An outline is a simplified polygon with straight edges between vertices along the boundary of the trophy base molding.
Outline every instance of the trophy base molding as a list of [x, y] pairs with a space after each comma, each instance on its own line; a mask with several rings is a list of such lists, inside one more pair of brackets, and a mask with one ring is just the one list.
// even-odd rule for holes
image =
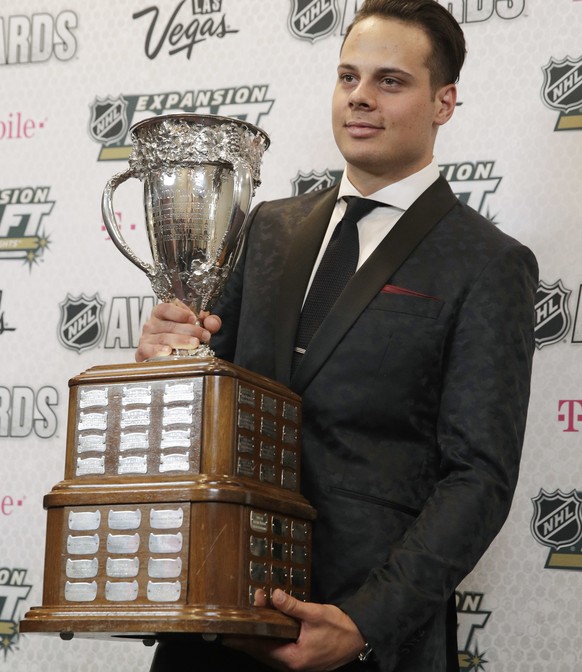
[[149, 641], [183, 633], [248, 635], [292, 639], [298, 636], [298, 623], [272, 608], [253, 605], [257, 588], [269, 595], [278, 587], [302, 600], [310, 600], [311, 522], [316, 512], [299, 492], [300, 448], [300, 398], [284, 386], [218, 359], [96, 367], [71, 380], [65, 478], [43, 498], [47, 516], [43, 604], [28, 611], [20, 624], [20, 632], [99, 638], [140, 638]]

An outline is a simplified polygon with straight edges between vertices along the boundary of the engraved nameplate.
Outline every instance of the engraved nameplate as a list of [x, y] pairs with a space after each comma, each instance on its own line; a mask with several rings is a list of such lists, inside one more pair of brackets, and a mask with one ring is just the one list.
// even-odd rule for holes
[[94, 581], [89, 583], [74, 583], [67, 581], [65, 584], [64, 594], [65, 600], [73, 602], [84, 602], [95, 601], [97, 594], [97, 582]]
[[164, 398], [163, 396], [164, 403], [177, 402], [186, 402], [194, 400], [194, 385], [192, 381], [188, 383], [167, 383], [164, 390]]
[[307, 548], [301, 545], [293, 544], [291, 551], [291, 557], [293, 562], [299, 564], [305, 564], [307, 561]]
[[271, 571], [271, 575], [272, 583], [279, 586], [284, 586], [287, 580], [287, 574], [286, 569], [282, 567], [273, 566]]
[[117, 530], [137, 529], [141, 523], [141, 512], [138, 508], [137, 510], [110, 510], [108, 513], [108, 524], [109, 528]]
[[293, 521], [291, 528], [291, 535], [294, 540], [299, 541], [306, 541], [308, 534], [308, 527], [306, 524], [297, 522], [298, 521]]
[[250, 459], [245, 459], [239, 456], [237, 463], [237, 473], [242, 476], [253, 477], [254, 475], [255, 465], [254, 460]]
[[239, 389], [239, 400], [238, 398], [239, 403], [248, 405], [253, 406], [255, 405], [255, 390], [241, 386]]
[[277, 421], [270, 418], [261, 418], [261, 424], [260, 433], [272, 439], [276, 439], [277, 435]]
[[100, 525], [101, 515], [100, 510], [94, 511], [70, 511], [68, 518], [68, 526], [70, 530], [94, 530], [98, 529]]
[[119, 457], [119, 460], [117, 472], [121, 475], [126, 474], [147, 474], [147, 456], [138, 456]]
[[150, 409], [123, 409], [121, 415], [120, 426], [124, 428], [132, 426], [146, 426], [150, 424]]
[[153, 602], [175, 602], [180, 598], [181, 586], [179, 581], [173, 582], [165, 582], [161, 583], [148, 581], [147, 588], [147, 599]]
[[257, 532], [266, 533], [268, 529], [269, 518], [268, 514], [251, 511], [250, 516], [250, 525], [251, 529]]
[[93, 430], [105, 430], [107, 427], [107, 412], [97, 413], [87, 413], [81, 412], [79, 415], [78, 431]]
[[298, 587], [302, 588], [306, 586], [307, 580], [307, 575], [306, 570], [293, 568], [291, 570], [291, 583], [294, 587]]
[[136, 600], [138, 595], [138, 581], [126, 582], [114, 582], [106, 581], [105, 590], [105, 597], [108, 601], [123, 602]]
[[252, 561], [251, 560], [249, 568], [250, 578], [254, 581], [259, 582], [263, 582], [267, 575], [267, 567], [265, 564]]
[[293, 422], [297, 423], [299, 418], [299, 412], [298, 407], [287, 402], [283, 402], [283, 412], [282, 414], [284, 418]]
[[91, 389], [81, 388], [80, 393], [79, 408], [85, 408], [95, 406], [108, 406], [108, 388], [97, 388]]
[[159, 510], [153, 509], [150, 510], [150, 527], [156, 529], [168, 529], [181, 527], [183, 523], [184, 513], [183, 508], [179, 508], [175, 509], [163, 509]]
[[180, 576], [182, 569], [182, 558], [149, 558], [148, 563], [148, 575], [153, 578], [161, 578], [163, 579], [176, 578]]
[[67, 558], [66, 565], [66, 576], [73, 579], [84, 579], [96, 577], [98, 570], [98, 562], [97, 558], [87, 559], [82, 559], [74, 560], [70, 558]]
[[296, 446], [298, 441], [298, 435], [297, 428], [288, 425], [284, 425], [282, 435], [282, 439], [283, 443], [294, 446]]
[[288, 467], [295, 469], [297, 468], [297, 454], [291, 450], [287, 450], [283, 449], [281, 459], [283, 466]]
[[178, 430], [162, 430], [161, 445], [162, 450], [169, 448], [178, 448], [180, 447], [189, 448], [191, 441], [189, 429], [182, 429]]
[[149, 431], [147, 430], [142, 432], [121, 432], [120, 436], [119, 449], [122, 452], [129, 450], [139, 449], [140, 450], [147, 450], [149, 447]]
[[276, 399], [268, 396], [262, 395], [261, 404], [261, 411], [268, 413], [272, 415], [276, 415], [277, 407], [277, 403]]
[[105, 435], [101, 434], [81, 434], [78, 438], [77, 452], [79, 453], [90, 452], [104, 452], [106, 448]]
[[193, 412], [192, 406], [180, 407], [182, 406], [175, 406], [177, 407], [164, 408], [162, 422], [164, 426], [179, 424], [192, 424]]
[[275, 535], [280, 536], [287, 536], [289, 527], [288, 520], [286, 519], [273, 516], [272, 523], [272, 530]]
[[137, 576], [139, 571], [139, 560], [136, 556], [132, 558], [107, 558], [106, 565], [106, 572], [109, 577], [116, 578], [131, 578]]
[[243, 435], [239, 435], [238, 440], [238, 451], [242, 453], [248, 453], [253, 454], [255, 449], [254, 438], [255, 437], [251, 437]]
[[263, 557], [267, 555], [267, 543], [266, 539], [260, 537], [256, 537], [251, 535], [250, 540], [250, 551], [252, 555], [259, 557]]
[[105, 462], [104, 457], [94, 457], [90, 458], [78, 458], [77, 460], [76, 475], [103, 474], [105, 473]]
[[153, 553], [167, 553], [171, 554], [180, 552], [182, 550], [183, 538], [182, 533], [178, 532], [177, 534], [155, 534], [151, 533], [149, 536], [149, 550]]
[[132, 535], [125, 535], [109, 534], [107, 538], [107, 550], [109, 553], [124, 554], [132, 554], [138, 551], [140, 543], [140, 535], [136, 533]]
[[122, 397], [122, 406], [141, 404], [142, 405], [147, 405], [151, 404], [152, 396], [151, 386], [129, 386], [123, 388]]
[[190, 467], [189, 452], [182, 454], [178, 453], [170, 454], [162, 454], [160, 457], [159, 471], [163, 473], [173, 471], [188, 471]]
[[272, 553], [273, 559], [281, 561], [285, 561], [288, 559], [289, 547], [287, 543], [272, 542]]
[[273, 445], [266, 443], [262, 442], [260, 450], [260, 457], [265, 460], [274, 461], [276, 453], [276, 449]]
[[240, 410], [238, 416], [238, 427], [244, 429], [251, 430], [249, 431], [254, 431], [255, 423], [254, 418], [254, 414], [246, 411]]
[[97, 553], [99, 546], [99, 537], [98, 533], [93, 535], [85, 536], [78, 536], [68, 535], [67, 540], [67, 552], [72, 555], [91, 555]]
[[296, 489], [297, 485], [297, 477], [296, 472], [285, 469], [282, 471], [281, 480], [281, 485], [287, 489], [291, 489], [292, 490]]

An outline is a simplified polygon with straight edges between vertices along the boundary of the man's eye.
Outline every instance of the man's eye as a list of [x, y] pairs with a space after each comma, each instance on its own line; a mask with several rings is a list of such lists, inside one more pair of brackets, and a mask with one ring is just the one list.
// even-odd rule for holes
[[354, 75], [348, 74], [347, 73], [345, 74], [340, 75], [340, 80], [346, 83], [351, 83], [355, 81]]

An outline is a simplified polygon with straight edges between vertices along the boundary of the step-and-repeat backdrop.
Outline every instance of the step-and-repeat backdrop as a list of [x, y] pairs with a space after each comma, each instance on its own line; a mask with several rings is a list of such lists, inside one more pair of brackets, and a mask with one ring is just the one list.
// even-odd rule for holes
[[[138, 642], [113, 642], [18, 634], [18, 622], [28, 608], [42, 603], [45, 525], [42, 497], [63, 477], [69, 378], [94, 365], [130, 361], [155, 297], [145, 276], [120, 255], [100, 221], [100, 195], [108, 178], [127, 167], [129, 126], [149, 116], [181, 111], [235, 116], [263, 127], [273, 139], [263, 164], [263, 183], [255, 198], [261, 200], [322, 188], [336, 180], [344, 166], [330, 133], [330, 103], [340, 42], [358, 4], [358, 0], [75, 0], [1, 0], [0, 17], [0, 668], [15, 672], [146, 671], [153, 652]], [[520, 483], [508, 523], [478, 567], [458, 590], [459, 654], [463, 671], [567, 672], [579, 669], [582, 646], [582, 360], [582, 212], [580, 192], [582, 165], [582, 0], [442, 0], [463, 26], [470, 47], [454, 119], [440, 131], [436, 152], [442, 171], [459, 197], [536, 251], [540, 265], [533, 389]], [[147, 256], [141, 186], [135, 179], [119, 188], [113, 203], [126, 240], [137, 253]]]

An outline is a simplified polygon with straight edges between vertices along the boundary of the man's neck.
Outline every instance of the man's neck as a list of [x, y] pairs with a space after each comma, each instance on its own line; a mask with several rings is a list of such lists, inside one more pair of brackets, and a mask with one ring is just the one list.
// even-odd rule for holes
[[387, 174], [377, 175], [359, 169], [353, 165], [347, 164], [346, 169], [347, 176], [352, 185], [365, 197], [378, 191], [390, 185], [398, 182], [430, 165], [431, 159], [423, 165], [419, 165], [406, 169], [401, 170], [391, 175]]

